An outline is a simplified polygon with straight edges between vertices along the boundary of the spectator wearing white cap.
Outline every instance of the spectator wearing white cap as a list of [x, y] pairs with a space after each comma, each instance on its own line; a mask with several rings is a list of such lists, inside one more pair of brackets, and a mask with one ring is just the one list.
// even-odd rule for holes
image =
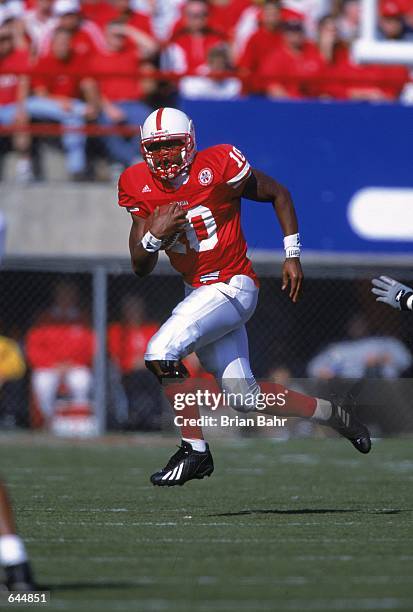
[[[101, 29], [93, 22], [82, 17], [81, 10], [81, 6], [79, 0], [56, 0], [53, 9], [53, 14], [57, 19], [55, 28], [63, 28], [71, 33], [71, 49], [79, 55], [89, 56], [92, 53], [103, 51], [105, 48], [105, 40]], [[50, 51], [53, 32], [45, 37], [41, 45], [40, 54], [45, 55]]]
[[25, 12], [23, 16], [23, 21], [26, 33], [30, 40], [33, 54], [37, 55], [42, 43], [46, 36], [51, 34], [57, 23], [57, 19], [53, 13], [53, 6], [54, 0], [36, 0], [35, 7]]

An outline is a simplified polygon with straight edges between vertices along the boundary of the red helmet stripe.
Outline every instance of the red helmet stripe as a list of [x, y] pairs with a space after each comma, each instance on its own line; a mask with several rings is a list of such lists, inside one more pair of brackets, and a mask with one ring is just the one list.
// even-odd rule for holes
[[156, 120], [156, 129], [158, 130], [162, 130], [161, 119], [162, 121], [162, 116], [164, 109], [165, 108], [161, 108], [157, 111]]

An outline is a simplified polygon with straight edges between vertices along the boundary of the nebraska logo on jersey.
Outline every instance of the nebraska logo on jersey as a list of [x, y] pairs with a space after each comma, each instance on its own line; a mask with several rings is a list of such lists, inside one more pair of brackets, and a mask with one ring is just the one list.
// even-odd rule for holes
[[212, 181], [214, 176], [212, 170], [209, 168], [204, 168], [199, 172], [198, 176], [198, 180], [201, 185], [205, 186], [209, 185]]

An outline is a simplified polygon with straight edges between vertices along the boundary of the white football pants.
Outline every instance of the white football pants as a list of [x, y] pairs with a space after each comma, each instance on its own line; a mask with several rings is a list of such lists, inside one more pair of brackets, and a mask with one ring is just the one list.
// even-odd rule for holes
[[[145, 360], [178, 360], [195, 351], [204, 368], [214, 375], [221, 387], [228, 392], [237, 393], [257, 393], [259, 389], [250, 368], [248, 342], [245, 324], [255, 312], [258, 296], [258, 288], [250, 277], [243, 275], [236, 275], [227, 283], [221, 282], [196, 288], [186, 285], [185, 291], [186, 297], [176, 307], [170, 317], [148, 343]], [[233, 407], [242, 411], [254, 409], [238, 405]]]

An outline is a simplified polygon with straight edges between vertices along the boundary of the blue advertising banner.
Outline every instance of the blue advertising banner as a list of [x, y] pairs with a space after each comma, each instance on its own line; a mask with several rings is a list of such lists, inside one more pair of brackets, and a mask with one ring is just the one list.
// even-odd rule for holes
[[[252, 165], [269, 174], [287, 186], [292, 193], [299, 217], [303, 245], [309, 250], [320, 252], [413, 253], [413, 107], [387, 104], [318, 102], [275, 102], [261, 99], [233, 102], [182, 102], [181, 108], [194, 119], [199, 149], [224, 142], [233, 144], [245, 154]], [[279, 249], [281, 245], [281, 233], [270, 205], [245, 201], [243, 205], [243, 227], [251, 249]]]

